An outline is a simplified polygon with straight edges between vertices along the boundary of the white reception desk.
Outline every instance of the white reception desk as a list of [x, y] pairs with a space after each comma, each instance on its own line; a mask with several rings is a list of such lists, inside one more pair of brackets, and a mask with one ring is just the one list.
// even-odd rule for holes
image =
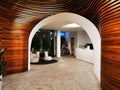
[[85, 49], [80, 48], [76, 48], [76, 59], [78, 59], [92, 63], [94, 63], [94, 54], [95, 56], [94, 51], [95, 50], [91, 50], [88, 48], [83, 48]]

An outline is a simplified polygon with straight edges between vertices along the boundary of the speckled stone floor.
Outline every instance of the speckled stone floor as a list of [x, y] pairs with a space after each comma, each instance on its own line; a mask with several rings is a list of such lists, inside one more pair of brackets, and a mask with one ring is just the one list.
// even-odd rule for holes
[[8, 75], [3, 78], [3, 81], [2, 90], [101, 90], [100, 87], [99, 83], [93, 72], [93, 65], [89, 63], [78, 60], [73, 57], [63, 57], [61, 58], [57, 58], [58, 62], [50, 64], [42, 65], [31, 65], [31, 70], [26, 72], [14, 74]]

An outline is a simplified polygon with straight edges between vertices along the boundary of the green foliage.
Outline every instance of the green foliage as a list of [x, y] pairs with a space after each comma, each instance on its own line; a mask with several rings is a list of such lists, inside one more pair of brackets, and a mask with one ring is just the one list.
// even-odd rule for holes
[[6, 63], [4, 59], [4, 53], [6, 49], [7, 48], [0, 48], [0, 75], [3, 74], [5, 74], [5, 71]]
[[44, 51], [48, 51], [50, 48], [50, 40], [46, 38], [45, 38], [43, 42], [43, 48], [46, 50]]

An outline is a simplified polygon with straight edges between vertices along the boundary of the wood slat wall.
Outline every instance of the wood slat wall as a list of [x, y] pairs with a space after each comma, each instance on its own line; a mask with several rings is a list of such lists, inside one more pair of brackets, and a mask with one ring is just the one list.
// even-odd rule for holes
[[7, 66], [6, 70], [7, 74], [10, 73], [14, 73], [24, 71], [26, 71], [28, 66], [27, 67], [28, 60], [27, 55], [28, 51], [27, 53], [28, 47], [28, 37], [27, 35], [29, 34], [27, 30], [22, 28], [21, 29], [22, 25], [19, 29], [19, 26], [12, 24], [14, 23], [9, 22], [5, 23], [7, 22], [3, 22], [4, 25], [6, 25], [6, 27], [4, 27], [0, 30], [2, 31], [1, 40], [2, 46], [7, 48], [7, 52], [5, 52], [5, 59], [7, 62]]
[[102, 53], [101, 57], [102, 55], [101, 65], [102, 69], [101, 67], [101, 86], [103, 90], [119, 90], [120, 88], [120, 1], [116, 1], [118, 0], [114, 1], [108, 2], [103, 6], [102, 5], [102, 9], [99, 11], [101, 11], [100, 16], [100, 25], [101, 29], [102, 45]]
[[102, 48], [101, 67], [101, 84], [102, 90], [119, 90], [120, 88], [120, 0], [0, 0], [0, 46], [8, 48], [7, 52], [5, 54], [5, 58], [7, 62], [7, 66], [6, 71], [8, 73], [14, 73], [23, 71], [27, 71], [28, 61], [28, 41], [29, 35], [33, 27], [40, 21], [49, 16], [62, 12], [70, 12], [78, 14], [83, 16], [87, 18], [93, 22], [99, 30], [102, 40]]

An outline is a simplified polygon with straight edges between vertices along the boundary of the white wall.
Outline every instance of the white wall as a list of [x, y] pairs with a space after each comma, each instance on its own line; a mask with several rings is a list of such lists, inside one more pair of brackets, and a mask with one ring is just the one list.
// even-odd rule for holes
[[79, 47], [79, 45], [86, 45], [87, 43], [91, 43], [91, 41], [88, 35], [85, 31], [78, 31], [77, 34], [77, 47]]

